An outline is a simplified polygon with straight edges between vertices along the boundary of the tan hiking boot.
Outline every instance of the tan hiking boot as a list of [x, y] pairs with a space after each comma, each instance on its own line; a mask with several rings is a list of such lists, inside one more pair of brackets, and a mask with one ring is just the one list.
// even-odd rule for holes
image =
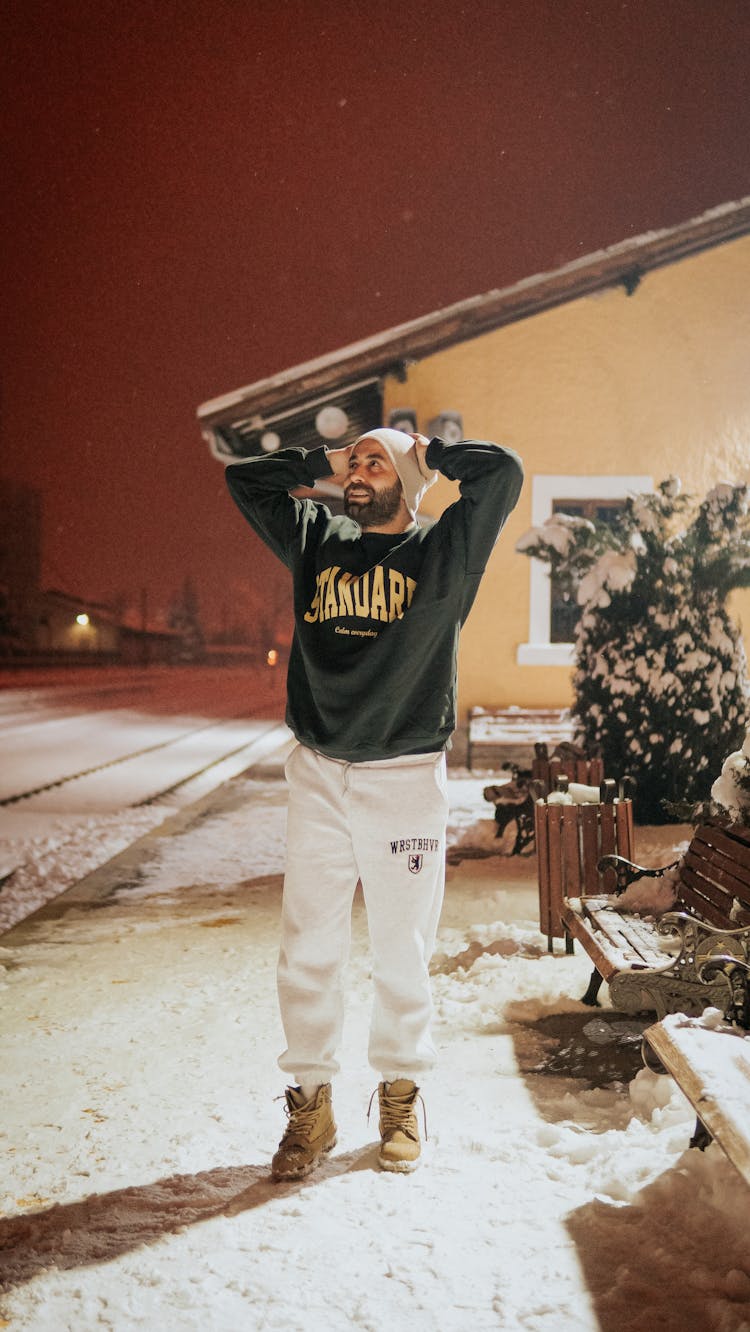
[[299, 1179], [308, 1175], [320, 1162], [322, 1157], [336, 1145], [337, 1131], [333, 1116], [331, 1097], [331, 1083], [320, 1085], [314, 1096], [306, 1101], [300, 1088], [287, 1087], [285, 1095], [288, 1124], [271, 1165], [272, 1179], [276, 1181]]
[[379, 1084], [378, 1091], [380, 1116], [379, 1125], [381, 1140], [378, 1162], [382, 1169], [395, 1172], [408, 1172], [414, 1170], [419, 1163], [421, 1147], [416, 1114], [416, 1103], [419, 1091], [413, 1080], [399, 1079], [389, 1083], [383, 1082]]

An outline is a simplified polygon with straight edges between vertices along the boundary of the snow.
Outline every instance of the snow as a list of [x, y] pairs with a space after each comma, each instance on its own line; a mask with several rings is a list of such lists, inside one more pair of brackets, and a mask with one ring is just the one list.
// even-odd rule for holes
[[741, 749], [730, 753], [724, 761], [720, 775], [714, 782], [711, 789], [711, 797], [714, 803], [727, 813], [735, 821], [746, 823], [750, 814], [750, 728], [748, 728]]
[[678, 1075], [707, 1128], [721, 1141], [725, 1141], [746, 1181], [750, 1184], [750, 1137], [747, 1132], [748, 1082], [750, 1078], [750, 1034], [723, 1022], [721, 1011], [711, 1008], [697, 1019], [678, 1014], [668, 1015], [660, 1025], [657, 1052], [667, 1065], [679, 1069]]
[[661, 876], [644, 876], [629, 885], [623, 893], [611, 899], [612, 904], [620, 911], [632, 913], [647, 917], [657, 917], [671, 910], [675, 904], [677, 888], [678, 870], [668, 870]]
[[579, 605], [591, 607], [607, 607], [610, 603], [609, 591], [619, 592], [629, 589], [634, 582], [637, 570], [636, 550], [632, 546], [624, 553], [619, 553], [613, 550], [608, 551], [603, 554], [581, 580], [577, 590], [577, 601]]
[[721, 511], [731, 504], [737, 496], [742, 507], [742, 512], [747, 512], [747, 488], [743, 486], [736, 486], [730, 482], [721, 482], [708, 492], [705, 502], [707, 508], [714, 511]]
[[594, 533], [594, 526], [589, 520], [560, 512], [556, 512], [545, 520], [543, 524], [532, 527], [518, 539], [515, 549], [520, 553], [533, 552], [537, 544], [541, 542], [551, 546], [561, 557], [567, 555], [577, 533], [581, 531]]
[[[177, 835], [151, 831], [140, 869], [92, 904], [71, 890], [52, 918], [23, 925], [0, 940], [4, 1094], [0, 1273], [6, 1282], [0, 1324], [30, 1332], [88, 1329], [232, 1332], [327, 1330], [590, 1332], [703, 1327], [735, 1332], [750, 1327], [750, 1257], [746, 1239], [747, 1187], [715, 1144], [704, 1154], [685, 1151], [695, 1116], [671, 1080], [637, 1068], [639, 1024], [579, 1004], [591, 965], [581, 953], [549, 955], [537, 924], [535, 858], [499, 856], [482, 781], [453, 773], [448, 891], [432, 970], [439, 1066], [423, 1088], [429, 1136], [423, 1166], [410, 1178], [382, 1174], [374, 1167], [375, 1128], [365, 1113], [376, 1080], [365, 1057], [371, 993], [364, 907], [356, 900], [341, 1074], [333, 1089], [340, 1143], [318, 1173], [297, 1184], [271, 1185], [267, 1171], [283, 1124], [275, 975], [286, 795], [278, 770], [228, 781]], [[676, 859], [678, 828], [636, 831], [636, 857], [653, 865]]]
[[[292, 738], [277, 721], [232, 716], [249, 692], [258, 707], [276, 706], [276, 681], [263, 668], [172, 668], [102, 668], [87, 668], [0, 673], [0, 797], [5, 803], [0, 812], [0, 931], [4, 931], [163, 822], [174, 810], [199, 798]], [[29, 798], [18, 798], [20, 793], [37, 791]]]
[[600, 787], [579, 783], [569, 782], [566, 791], [551, 791], [547, 798], [547, 804], [581, 804], [598, 803], [601, 797], [600, 792]]

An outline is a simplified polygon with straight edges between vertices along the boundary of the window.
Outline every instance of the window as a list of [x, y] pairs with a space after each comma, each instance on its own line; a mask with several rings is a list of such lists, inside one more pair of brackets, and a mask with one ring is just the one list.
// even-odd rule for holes
[[[653, 492], [653, 477], [642, 475], [585, 476], [581, 475], [536, 475], [532, 481], [532, 525], [539, 526], [555, 511], [570, 511], [573, 505], [597, 504], [603, 517], [606, 510], [619, 508], [630, 493]], [[572, 640], [552, 638], [552, 588], [548, 568], [540, 561], [531, 559], [529, 563], [529, 641], [517, 647], [517, 663], [523, 665], [554, 665], [569, 666], [574, 663]], [[572, 632], [559, 621], [555, 632]]]
[[[568, 643], [573, 642], [575, 628], [580, 612], [575, 596], [565, 595], [557, 579], [551, 574], [550, 581], [550, 643]], [[585, 518], [593, 522], [612, 523], [624, 506], [625, 499], [553, 499], [552, 504], [552, 513], [565, 513], [575, 517]]]

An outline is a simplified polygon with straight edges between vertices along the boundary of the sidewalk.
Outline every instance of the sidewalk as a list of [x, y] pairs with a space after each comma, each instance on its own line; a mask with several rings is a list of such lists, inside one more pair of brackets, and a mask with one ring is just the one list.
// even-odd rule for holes
[[[281, 1330], [452, 1332], [522, 1329], [564, 1332], [705, 1326], [740, 1331], [750, 1315], [750, 1275], [745, 1234], [746, 1187], [717, 1150], [684, 1155], [692, 1115], [669, 1081], [641, 1071], [627, 1087], [634, 1035], [577, 1004], [590, 968], [582, 955], [548, 957], [535, 922], [536, 881], [533, 861], [475, 855], [492, 849], [490, 815], [477, 781], [453, 776], [452, 839], [476, 854], [449, 868], [447, 897], [433, 969], [440, 1068], [425, 1091], [429, 1137], [424, 1167], [412, 1177], [386, 1176], [375, 1169], [376, 1123], [365, 1118], [375, 1079], [365, 1057], [370, 998], [366, 921], [357, 900], [341, 1075], [334, 1088], [340, 1143], [319, 1173], [297, 1184], [272, 1186], [267, 1170], [282, 1128], [283, 1079], [274, 1064], [282, 1043], [275, 998], [275, 965], [284, 840], [285, 792], [278, 768], [234, 779], [1, 938], [4, 1199], [0, 1221], [0, 1325], [29, 1332]], [[596, 1045], [620, 1051], [611, 1068], [597, 1055], [581, 1077], [581, 1050], [590, 1055]]]

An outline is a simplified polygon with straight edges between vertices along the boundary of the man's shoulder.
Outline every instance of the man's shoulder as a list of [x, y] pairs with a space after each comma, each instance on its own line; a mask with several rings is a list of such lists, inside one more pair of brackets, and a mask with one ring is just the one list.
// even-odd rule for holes
[[307, 519], [303, 524], [306, 535], [305, 545], [309, 548], [313, 543], [317, 548], [324, 545], [352, 547], [361, 540], [362, 533], [358, 524], [343, 514], [333, 514], [324, 503], [307, 499], [302, 502], [307, 510]]
[[338, 539], [349, 543], [362, 539], [362, 530], [357, 522], [344, 514], [333, 514], [323, 505], [318, 506], [324, 510], [325, 538]]

